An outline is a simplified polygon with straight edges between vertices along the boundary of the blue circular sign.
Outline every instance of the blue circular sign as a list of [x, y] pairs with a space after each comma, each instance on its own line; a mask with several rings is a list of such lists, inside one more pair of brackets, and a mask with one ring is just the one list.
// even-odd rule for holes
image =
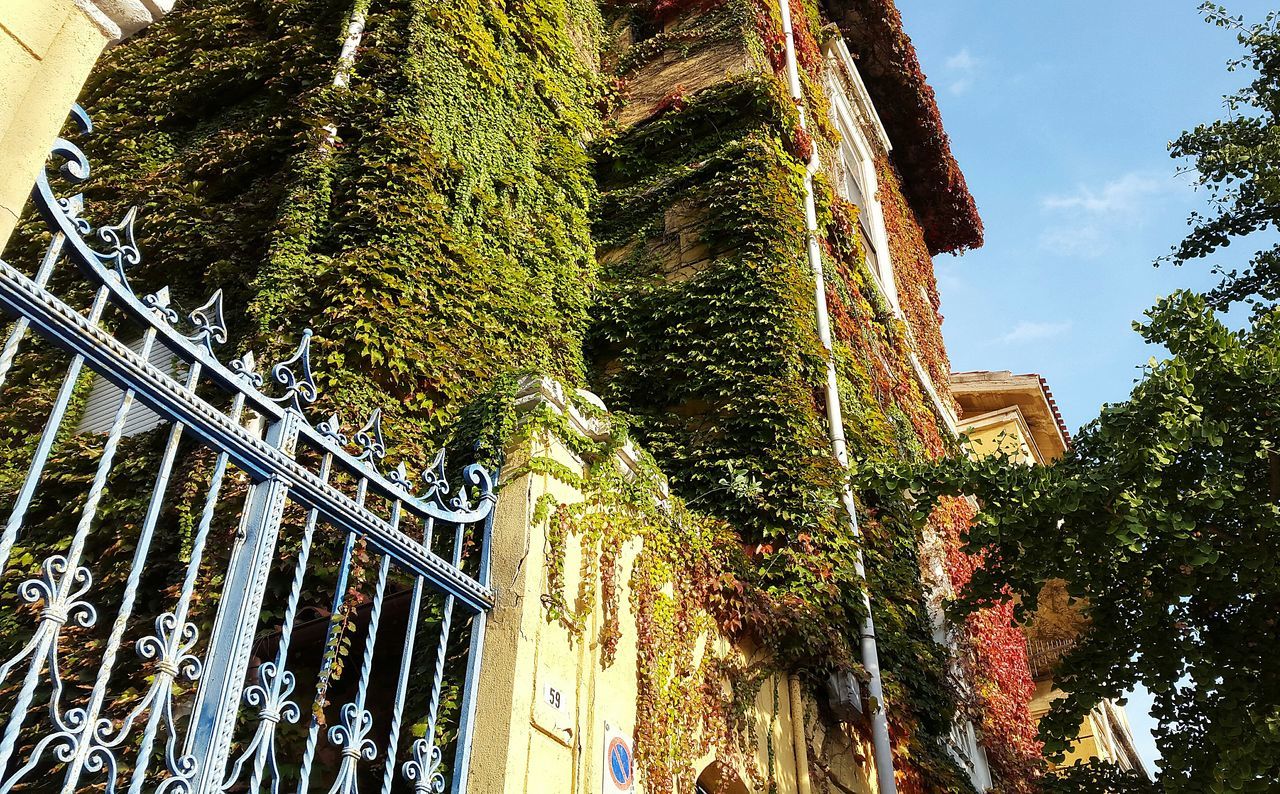
[[631, 752], [623, 739], [615, 737], [610, 744], [607, 755], [609, 764], [609, 772], [615, 785], [622, 789], [629, 789], [632, 784], [633, 773]]

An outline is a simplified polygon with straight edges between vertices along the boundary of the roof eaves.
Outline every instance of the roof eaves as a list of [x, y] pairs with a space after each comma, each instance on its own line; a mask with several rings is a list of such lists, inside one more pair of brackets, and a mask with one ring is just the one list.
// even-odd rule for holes
[[982, 246], [983, 226], [974, 199], [952, 151], [948, 136], [942, 124], [936, 97], [921, 68], [916, 50], [903, 28], [902, 17], [892, 0], [826, 0], [826, 5], [857, 60], [860, 71], [895, 148], [894, 161], [902, 175], [906, 196], [918, 216], [931, 253], [957, 253]]
[[1037, 374], [1033, 374], [1029, 373], [1028, 376], [1037, 377], [1045, 398], [1048, 403], [1056, 423], [1061, 433], [1064, 440], [1064, 446], [1069, 450], [1072, 445], [1072, 437], [1058, 406], [1051, 390], [1045, 378]]

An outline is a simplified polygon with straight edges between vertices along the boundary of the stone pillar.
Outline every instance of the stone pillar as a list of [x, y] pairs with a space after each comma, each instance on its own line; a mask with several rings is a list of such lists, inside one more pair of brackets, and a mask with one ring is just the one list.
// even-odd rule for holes
[[[548, 518], [539, 514], [538, 505], [581, 503], [585, 495], [573, 481], [588, 474], [588, 463], [574, 451], [610, 438], [614, 430], [608, 415], [579, 412], [577, 398], [604, 410], [604, 404], [587, 392], [570, 393], [552, 380], [532, 379], [524, 381], [514, 404], [531, 431], [508, 450], [492, 537], [492, 580], [497, 601], [488, 619], [479, 681], [469, 780], [470, 790], [492, 794], [591, 794], [618, 789], [605, 786], [612, 739], [636, 739], [641, 666], [648, 662], [639, 645], [638, 619], [631, 596], [631, 582], [644, 540], [632, 536], [617, 547], [617, 653], [607, 659], [599, 641], [605, 618], [599, 560], [587, 561], [600, 550], [575, 535], [565, 538], [561, 549], [552, 549]], [[755, 724], [754, 764], [767, 775], [772, 767], [777, 794], [799, 794], [792, 710], [786, 680], [774, 676], [763, 681], [749, 712]], [[720, 764], [714, 751], [701, 758], [680, 758], [714, 793], [745, 794], [749, 772], [739, 765]], [[548, 617], [549, 561], [560, 554], [563, 590], [582, 623], [576, 630]], [[736, 646], [713, 630], [702, 630], [692, 653], [738, 654], [741, 660], [753, 659], [758, 649], [746, 642]], [[628, 443], [612, 451], [624, 477], [644, 477], [643, 453]], [[668, 497], [664, 483], [658, 481], [652, 497]], [[645, 782], [638, 774], [634, 794], [645, 794]], [[581, 589], [582, 576], [592, 576], [593, 586]], [[687, 792], [694, 780], [683, 780], [680, 790]]]
[[[562, 624], [548, 620], [542, 596], [547, 592], [546, 570], [550, 547], [545, 521], [533, 521], [537, 503], [548, 493], [559, 503], [573, 504], [583, 498], [577, 489], [529, 465], [530, 458], [555, 462], [578, 477], [585, 473], [583, 461], [553, 432], [538, 432], [508, 452], [492, 536], [492, 575], [497, 601], [487, 623], [484, 658], [478, 685], [478, 709], [471, 755], [470, 786], [487, 794], [584, 794], [601, 791], [604, 718], [630, 733], [634, 729], [636, 690], [634, 635], [622, 638], [618, 662], [603, 672], [589, 635], [574, 638]], [[584, 416], [573, 407], [563, 387], [549, 380], [531, 379], [523, 383], [515, 405], [527, 419], [548, 411], [564, 418], [566, 431], [594, 441], [608, 436], [608, 424]], [[576, 592], [581, 559], [576, 539], [566, 543], [565, 592]], [[599, 610], [593, 609], [589, 623], [594, 630]], [[629, 617], [628, 598], [619, 601]], [[630, 562], [636, 550], [631, 549], [622, 562]]]
[[118, 42], [165, 15], [176, 0], [3, 0], [0, 4], [0, 128], [0, 250], [6, 242], [27, 199], [32, 183], [82, 86], [104, 48]]

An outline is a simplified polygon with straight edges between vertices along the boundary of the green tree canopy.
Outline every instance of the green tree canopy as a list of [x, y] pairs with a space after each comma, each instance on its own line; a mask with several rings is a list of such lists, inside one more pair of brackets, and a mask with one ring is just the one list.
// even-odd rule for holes
[[[1029, 614], [1044, 583], [1064, 579], [1090, 625], [1063, 661], [1055, 680], [1066, 693], [1040, 725], [1048, 754], [1065, 751], [1085, 714], [1103, 698], [1120, 698], [1140, 682], [1154, 695], [1163, 790], [1174, 792], [1273, 791], [1280, 789], [1280, 394], [1280, 245], [1258, 251], [1246, 272], [1223, 272], [1223, 283], [1205, 296], [1182, 290], [1159, 301], [1135, 327], [1146, 341], [1167, 351], [1167, 358], [1150, 360], [1127, 402], [1107, 406], [1079, 434], [1072, 450], [1053, 466], [1032, 468], [1003, 459], [956, 460], [884, 486], [913, 489], [923, 512], [940, 494], [972, 494], [982, 507], [966, 542], [987, 560], [957, 604], [968, 609], [1011, 595], [1018, 597], [1022, 614]], [[1206, 18], [1216, 24], [1236, 27], [1247, 55], [1231, 66], [1257, 72], [1249, 87], [1228, 98], [1229, 118], [1183, 134], [1171, 148], [1175, 157], [1190, 157], [1210, 192], [1212, 215], [1193, 215], [1190, 232], [1171, 257], [1179, 263], [1202, 258], [1280, 221], [1280, 16], [1250, 27], [1215, 6], [1205, 5]], [[1099, 781], [1112, 775], [1078, 771], [1054, 782], [1050, 790], [1111, 791], [1137, 790]], [[1241, 300], [1254, 306], [1249, 322], [1229, 324], [1223, 313]]]
[[1065, 579], [1071, 594], [1080, 599], [1091, 627], [1064, 660], [1056, 682], [1067, 693], [1040, 725], [1049, 751], [1064, 750], [1086, 713], [1102, 698], [1119, 698], [1139, 681], [1153, 693], [1167, 791], [1273, 790], [1280, 776], [1280, 456], [1280, 311], [1271, 309], [1244, 330], [1230, 330], [1202, 296], [1182, 291], [1158, 303], [1138, 329], [1148, 341], [1168, 347], [1169, 358], [1151, 363], [1127, 402], [1109, 406], [1080, 433], [1072, 450], [1052, 467], [1029, 467], [997, 458], [957, 461], [928, 472], [913, 484], [926, 497], [946, 493], [973, 493], [983, 508], [967, 538], [972, 550], [986, 550], [986, 562], [965, 592], [964, 607], [988, 603], [1004, 591], [1021, 596], [1023, 609], [1032, 608], [1045, 581]]
[[[1200, 8], [1210, 23], [1235, 30], [1246, 55], [1228, 63], [1229, 71], [1250, 71], [1254, 77], [1245, 88], [1225, 98], [1227, 118], [1198, 126], [1178, 137], [1169, 147], [1174, 158], [1189, 158], [1210, 198], [1208, 211], [1190, 217], [1191, 231], [1166, 259], [1178, 265], [1213, 256], [1240, 239], [1260, 232], [1280, 230], [1280, 13], [1271, 13], [1262, 24], [1246, 25], [1242, 17], [1232, 16], [1221, 5], [1206, 3]], [[1280, 297], [1280, 242], [1259, 249], [1244, 268], [1216, 267], [1224, 279], [1208, 296], [1215, 308], [1226, 308], [1239, 301], [1272, 304]]]

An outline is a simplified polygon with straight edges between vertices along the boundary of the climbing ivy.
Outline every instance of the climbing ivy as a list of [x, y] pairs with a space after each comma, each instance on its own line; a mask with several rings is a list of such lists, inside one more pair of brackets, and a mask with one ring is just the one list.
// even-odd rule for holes
[[[650, 117], [596, 143], [600, 197], [595, 233], [603, 268], [587, 355], [597, 365], [591, 381], [613, 410], [625, 416], [679, 493], [734, 527], [748, 551], [743, 598], [752, 599], [750, 631], [766, 640], [777, 668], [805, 672], [816, 682], [833, 669], [859, 669], [851, 630], [861, 622], [860, 580], [854, 570], [855, 543], [844, 528], [837, 497], [845, 477], [831, 456], [820, 397], [825, 381], [825, 357], [815, 327], [812, 277], [804, 255], [803, 175], [812, 140], [828, 155], [834, 147], [819, 70], [823, 65], [814, 36], [822, 21], [815, 4], [792, 3], [803, 84], [814, 136], [799, 134], [798, 117], [779, 76], [782, 39], [773, 4], [724, 2], [708, 13], [702, 4], [685, 4], [683, 17], [663, 3], [666, 40], [691, 49], [688, 32], [699, 16], [718, 13], [752, 20], [741, 32], [743, 56], [757, 59], [756, 70], [655, 106]], [[857, 230], [856, 208], [836, 197], [822, 174], [817, 177], [818, 209], [845, 429], [855, 467], [936, 458], [954, 450], [906, 352], [918, 348], [935, 385], [945, 398], [948, 368], [938, 332], [936, 288], [921, 228], [899, 190], [893, 164], [882, 156], [879, 169], [894, 257], [905, 259], [898, 291], [910, 308], [906, 323], [896, 317], [867, 268]], [[869, 493], [858, 497], [891, 716], [905, 790], [964, 790], [970, 784], [941, 746], [956, 713], [956, 694], [947, 681], [948, 653], [932, 640], [919, 554], [922, 537], [905, 500]], [[734, 472], [759, 486], [750, 497], [715, 485]]]
[[[739, 638], [749, 619], [740, 613], [749, 599], [738, 598], [739, 574], [746, 566], [737, 536], [725, 522], [694, 510], [693, 503], [666, 494], [665, 479], [651, 457], [640, 452], [638, 469], [623, 466], [617, 452], [629, 443], [629, 429], [615, 417], [609, 417], [610, 435], [595, 442], [571, 427], [563, 414], [545, 404], [520, 417], [515, 407], [519, 378], [506, 377], [461, 416], [455, 441], [474, 443], [482, 459], [496, 461], [511, 447], [550, 449], [552, 437], [565, 444], [586, 464], [581, 474], [544, 453], [504, 470], [505, 479], [529, 473], [544, 475], [574, 487], [582, 499], [562, 504], [546, 493], [534, 506], [532, 523], [546, 527], [547, 549], [543, 603], [546, 620], [562, 624], [573, 637], [599, 647], [602, 665], [612, 666], [621, 632], [621, 550], [637, 549], [627, 584], [637, 646], [636, 760], [646, 792], [688, 791], [698, 774], [692, 763], [708, 754], [747, 771], [763, 788], [774, 775], [772, 763], [761, 769], [756, 756], [755, 716], [750, 710], [766, 674], [748, 667], [735, 647], [721, 647], [720, 637]], [[569, 592], [564, 564], [570, 543], [578, 543], [582, 551], [577, 592]], [[574, 408], [585, 415], [600, 417], [599, 408], [579, 399]], [[601, 617], [597, 634], [588, 635], [589, 618], [596, 610]], [[743, 482], [725, 482], [721, 488], [743, 490]]]
[[[555, 547], [581, 543], [588, 566], [580, 593], [564, 593], [561, 554], [549, 560], [549, 617], [580, 631], [584, 608], [603, 602], [605, 659], [617, 640], [617, 545], [633, 537], [645, 543], [631, 583], [642, 657], [636, 757], [657, 791], [711, 746], [730, 754], [748, 744], [745, 711], [765, 673], [710, 654], [697, 663], [687, 638], [709, 629], [767, 645], [770, 670], [801, 672], [815, 686], [834, 670], [860, 671], [852, 639], [863, 618], [857, 549], [837, 499], [848, 477], [831, 455], [821, 397], [827, 360], [816, 329], [812, 275], [804, 258], [803, 161], [835, 144], [820, 76], [822, 16], [814, 2], [792, 2], [810, 132], [805, 132], [779, 74], [783, 42], [774, 4], [749, 0], [677, 0], [608, 4], [606, 19], [589, 0], [210, 0], [186, 5], [144, 35], [113, 50], [87, 86], [85, 101], [98, 123], [99, 172], [87, 198], [105, 216], [137, 202], [147, 264], [133, 276], [140, 289], [168, 282], [185, 306], [224, 287], [238, 345], [273, 357], [311, 325], [326, 407], [363, 411], [380, 405], [408, 457], [451, 436], [495, 451], [521, 438], [508, 404], [515, 371], [529, 369], [596, 388], [657, 461], [651, 477], [635, 484], [615, 470], [610, 446], [580, 450], [592, 464], [589, 476], [575, 479], [545, 460], [528, 464], [574, 481], [585, 494], [584, 506], [540, 505]], [[906, 352], [915, 347], [945, 400], [947, 368], [924, 232], [886, 155], [878, 164], [907, 323], [895, 317], [865, 263], [853, 208], [818, 175], [817, 194], [843, 414], [856, 474], [895, 460], [921, 461], [953, 451]], [[902, 497], [861, 488], [857, 496], [904, 790], [966, 791], [968, 780], [942, 747], [957, 708], [945, 649], [933, 642], [920, 568], [921, 531]], [[670, 54], [687, 55], [711, 44], [737, 47], [744, 69], [710, 87], [676, 85], [641, 122], [623, 128], [600, 117], [626, 104], [636, 71]], [[658, 467], [682, 499], [661, 508], [652, 493]], [[351, 21], [365, 17], [352, 62], [337, 58]], [[37, 391], [15, 427], [35, 427], [44, 393]], [[763, 788], [773, 771], [756, 770]]]
[[[307, 325], [316, 329], [313, 351], [323, 410], [340, 409], [347, 419], [383, 407], [394, 455], [424, 463], [460, 406], [512, 368], [533, 365], [574, 383], [584, 378], [580, 345], [594, 270], [588, 215], [595, 190], [585, 144], [597, 125], [600, 86], [593, 68], [600, 20], [594, 4], [575, 0], [502, 3], [464, 0], [214, 0], [181, 4], [168, 18], [106, 54], [81, 96], [97, 128], [82, 144], [95, 168], [84, 190], [87, 216], [108, 223], [136, 203], [143, 264], [128, 275], [139, 295], [169, 284], [179, 310], [189, 310], [222, 288], [235, 351], [255, 350], [261, 363], [283, 359]], [[19, 583], [70, 538], [101, 450], [101, 435], [73, 433], [91, 378], [86, 374], [36, 494], [10, 576]], [[124, 439], [86, 549], [99, 603], [118, 604], [166, 430]], [[159, 612], [173, 605], [209, 481], [208, 452], [186, 443], [181, 450], [128, 638], [146, 635]], [[0, 504], [11, 505], [66, 362], [38, 343], [27, 345], [11, 373], [0, 413]], [[373, 554], [357, 544], [347, 607], [334, 616], [327, 613], [337, 552], [318, 541], [301, 605], [341, 629], [324, 653], [335, 663], [321, 697], [339, 704], [349, 697], [356, 614], [367, 597]], [[247, 479], [231, 471], [198, 579], [192, 618], [207, 637]], [[90, 632], [67, 627], [63, 660], [68, 684], [88, 689], [110, 620]], [[280, 546], [262, 623], [278, 625], [297, 539], [287, 532]], [[4, 588], [0, 646], [19, 645], [38, 616]], [[42, 240], [39, 222], [28, 222], [4, 256], [14, 263], [33, 261]], [[128, 652], [114, 680], [144, 681], [151, 667]], [[363, 16], [363, 30], [349, 63], [338, 58], [345, 38]], [[450, 684], [442, 696], [442, 725], [457, 706]], [[146, 688], [133, 688], [114, 701], [123, 707], [137, 702]], [[300, 681], [312, 681], [310, 659], [296, 669]], [[299, 517], [292, 507], [286, 522], [296, 532]]]
[[[594, 271], [588, 216], [595, 190], [583, 144], [596, 128], [601, 88], [593, 70], [600, 20], [593, 3], [577, 0], [501, 3], [488, 0], [294, 0], [285, 3], [215, 0], [185, 8], [109, 54], [87, 86], [84, 101], [98, 123], [99, 176], [88, 193], [96, 213], [141, 203], [140, 241], [148, 263], [136, 277], [141, 285], [168, 282], [185, 301], [224, 287], [241, 345], [266, 353], [281, 353], [307, 325], [315, 329], [315, 360], [327, 404], [361, 412], [381, 405], [409, 448], [438, 443], [458, 406], [507, 369], [531, 366], [576, 383], [584, 376], [580, 346]], [[364, 18], [363, 34], [350, 64], [338, 60], [352, 18]]]

